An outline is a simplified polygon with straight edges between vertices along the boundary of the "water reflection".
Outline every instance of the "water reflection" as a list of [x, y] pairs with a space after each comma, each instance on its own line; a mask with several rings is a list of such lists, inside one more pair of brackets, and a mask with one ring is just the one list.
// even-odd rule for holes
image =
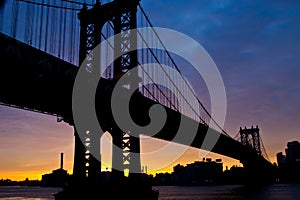
[[282, 200], [298, 199], [300, 195], [300, 184], [290, 185], [274, 185], [266, 187], [260, 188], [251, 188], [243, 186], [234, 185], [224, 186], [211, 186], [189, 187], [167, 186], [158, 186], [153, 188], [160, 191], [160, 195], [159, 196], [159, 200], [209, 200], [224, 199], [228, 200], [230, 199], [257, 200], [263, 199]]
[[54, 188], [36, 187], [32, 187], [14, 186], [1, 186], [0, 189], [0, 199], [3, 200], [54, 200], [54, 196], [57, 192], [63, 190], [60, 188]]
[[[236, 185], [214, 186], [197, 186], [193, 187], [171, 186], [156, 186], [152, 188], [160, 191], [159, 200], [227, 200], [234, 200], [238, 199], [245, 200], [269, 200], [282, 200], [299, 199], [300, 193], [300, 184], [289, 185], [289, 184], [277, 184], [266, 187], [260, 188], [251, 188], [243, 186]], [[54, 200], [54, 194], [61, 190], [61, 188], [54, 188], [32, 187], [0, 187], [0, 199], [3, 200]]]

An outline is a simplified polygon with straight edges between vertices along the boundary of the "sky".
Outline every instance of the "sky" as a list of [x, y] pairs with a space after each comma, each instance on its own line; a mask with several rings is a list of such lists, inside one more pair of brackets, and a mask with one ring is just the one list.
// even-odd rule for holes
[[[224, 128], [231, 136], [235, 136], [241, 127], [259, 126], [262, 139], [270, 160], [276, 163], [276, 153], [284, 150], [288, 141], [300, 140], [299, 130], [300, 126], [300, 55], [300, 2], [296, 0], [243, 0], [239, 1], [231, 0], [192, 0], [188, 1], [178, 0], [170, 0], [158, 1], [142, 0], [141, 4], [154, 26], [168, 28], [184, 33], [199, 42], [211, 56], [219, 69], [225, 85], [227, 100], [227, 114]], [[57, 122], [55, 117], [7, 107], [0, 105], [0, 178], [10, 178], [16, 180], [22, 180], [28, 177], [32, 179], [40, 179], [41, 175], [59, 167], [59, 160], [60, 152], [64, 152], [65, 158], [65, 167], [71, 174], [73, 163], [74, 140], [72, 127], [62, 122]], [[185, 164], [201, 159], [200, 150], [174, 145], [175, 148], [185, 152], [181, 154], [171, 155], [167, 153], [142, 156], [142, 165], [147, 165], [148, 170], [156, 169], [152, 172], [169, 171], [178, 163]], [[144, 137], [141, 143], [143, 153], [154, 151], [168, 144], [165, 142]], [[224, 166], [239, 165], [238, 161], [217, 155], [207, 155], [216, 158], [223, 158]], [[202, 91], [197, 86], [197, 79], [186, 70], [187, 77], [196, 91]], [[109, 168], [111, 150], [107, 150], [102, 156]], [[103, 146], [106, 147], [108, 140], [106, 139]], [[199, 98], [204, 98], [200, 94]]]

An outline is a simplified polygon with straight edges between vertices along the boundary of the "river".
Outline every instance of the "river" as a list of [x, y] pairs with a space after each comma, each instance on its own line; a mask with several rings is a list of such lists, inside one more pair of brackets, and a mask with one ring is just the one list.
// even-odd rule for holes
[[[268, 200], [281, 200], [300, 199], [300, 184], [277, 184], [258, 189], [248, 188], [244, 186], [235, 185], [213, 186], [197, 186], [193, 187], [171, 186], [154, 186], [153, 189], [159, 191], [159, 200], [227, 200], [234, 200], [239, 199], [252, 200], [261, 200], [259, 199]], [[61, 188], [30, 187], [20, 187], [16, 186], [14, 187], [8, 186], [10, 187], [0, 187], [0, 199], [3, 200], [54, 200], [54, 194], [61, 190]]]

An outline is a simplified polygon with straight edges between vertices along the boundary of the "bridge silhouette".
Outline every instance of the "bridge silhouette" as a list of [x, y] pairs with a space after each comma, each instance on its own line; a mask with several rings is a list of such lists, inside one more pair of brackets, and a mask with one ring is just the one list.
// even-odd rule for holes
[[[138, 0], [115, 0], [107, 3], [81, 1], [14, 0], [6, 2], [1, 11], [0, 28], [0, 57], [1, 61], [0, 74], [0, 104], [57, 116], [58, 120], [74, 125], [75, 147], [73, 173], [74, 179], [74, 191], [90, 182], [94, 184], [101, 175], [101, 164], [99, 139], [103, 133], [98, 133], [88, 127], [83, 131], [76, 126], [72, 109], [73, 88], [80, 65], [84, 64], [84, 74], [88, 80], [94, 80], [94, 74], [102, 77], [96, 89], [95, 102], [96, 115], [103, 131], [111, 134], [113, 143], [112, 174], [112, 179], [114, 186], [120, 184], [124, 178], [124, 169], [129, 170], [129, 175], [135, 190], [125, 189], [129, 193], [140, 190], [149, 191], [149, 186], [142, 188], [140, 172], [141, 167], [140, 156], [139, 136], [124, 132], [118, 125], [114, 119], [110, 104], [113, 90], [120, 78], [136, 66], [147, 63], [157, 63], [164, 72], [163, 76], [166, 82], [177, 91], [176, 94], [157, 84], [144, 84], [156, 74], [141, 70], [135, 74], [131, 73], [130, 87], [138, 88], [131, 97], [129, 108], [132, 120], [142, 127], [152, 122], [148, 114], [151, 107], [158, 104], [164, 107], [167, 117], [163, 128], [154, 135], [146, 132], [142, 134], [152, 137], [210, 151], [239, 160], [243, 165], [247, 172], [249, 184], [271, 183], [274, 179], [273, 166], [262, 154], [264, 150], [260, 139], [258, 127], [245, 128], [240, 130], [240, 141], [236, 140], [227, 133], [210, 114], [184, 78], [172, 56], [165, 48]], [[94, 48], [104, 40], [116, 34], [120, 34], [119, 38], [107, 44], [108, 54], [121, 55], [103, 71], [101, 66], [94, 66], [91, 62], [97, 59], [92, 53]], [[188, 127], [197, 127], [195, 136], [189, 143], [184, 136], [176, 137], [181, 121], [185, 121], [185, 134], [189, 134]], [[139, 27], [149, 27], [154, 32], [148, 36], [131, 30]], [[171, 71], [164, 69], [163, 65], [168, 65], [182, 76], [180, 81], [175, 79]], [[204, 145], [205, 138], [218, 138], [212, 149]], [[148, 47], [153, 45], [147, 43], [145, 37], [156, 37], [151, 39], [158, 41], [157, 50]], [[182, 90], [188, 90], [197, 103], [189, 103]], [[142, 41], [143, 50], [130, 51], [136, 47], [137, 37]], [[100, 60], [109, 60], [107, 55]], [[90, 85], [87, 80], [86, 90]], [[130, 91], [123, 87], [125, 93]], [[175, 82], [180, 82], [178, 87]]]

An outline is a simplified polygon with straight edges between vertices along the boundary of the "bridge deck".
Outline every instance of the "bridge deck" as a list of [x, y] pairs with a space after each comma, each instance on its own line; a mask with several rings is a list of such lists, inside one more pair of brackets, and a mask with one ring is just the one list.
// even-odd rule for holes
[[74, 78], [77, 72], [77, 67], [60, 59], [39, 50], [21, 42], [16, 41], [12, 38], [0, 33], [0, 58], [1, 62], [0, 75], [0, 101], [4, 104], [12, 105], [45, 113], [64, 116], [70, 115], [70, 103]]

